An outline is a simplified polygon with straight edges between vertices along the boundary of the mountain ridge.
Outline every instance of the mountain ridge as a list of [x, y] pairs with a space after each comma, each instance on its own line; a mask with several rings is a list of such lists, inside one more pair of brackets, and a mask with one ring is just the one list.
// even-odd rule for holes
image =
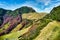
[[[60, 20], [59, 16], [60, 17], [60, 6], [54, 7], [49, 14], [45, 14], [45, 13], [38, 13], [34, 11], [34, 12], [31, 12], [31, 10], [26, 13], [26, 10], [24, 12], [22, 11], [20, 12], [20, 9], [19, 10], [18, 9], [10, 13], [10, 11], [7, 12], [7, 14], [3, 15], [3, 18], [4, 18], [3, 23], [0, 29], [0, 38], [1, 38], [1, 40], [12, 40], [13, 38], [14, 40], [34, 40], [35, 39], [35, 40], [59, 40], [59, 36], [58, 35], [60, 35], [59, 33], [59, 30], [56, 29], [58, 27], [60, 29], [59, 25], [60, 26], [59, 24], [60, 24], [60, 21], [59, 20]], [[50, 36], [50, 34], [49, 34], [50, 32], [49, 31], [54, 31], [52, 32], [53, 34], [51, 34], [52, 36]], [[20, 34], [20, 33], [22, 33]], [[44, 34], [44, 33], [46, 33]], [[45, 35], [45, 34], [47, 34]], [[54, 35], [54, 34], [56, 34]], [[12, 35], [14, 35], [12, 36]], [[46, 35], [48, 35], [46, 36]], [[53, 37], [51, 38], [51, 37]], [[38, 38], [36, 39], [36, 38]], [[39, 38], [41, 38], [39, 39]], [[45, 39], [45, 38], [47, 38]], [[29, 7], [28, 8], [29, 8]], [[24, 9], [24, 8], [23, 8]], [[22, 13], [23, 12], [23, 13]], [[57, 25], [58, 25], [58, 26]], [[56, 28], [55, 27], [56, 27]], [[52, 30], [51, 29], [52, 29]], [[16, 35], [15, 34], [16, 34]], [[40, 35], [40, 36], [39, 36]], [[55, 35], [56, 35], [56, 36]], [[55, 37], [54, 37], [55, 36]], [[42, 38], [42, 39], [41, 39]]]

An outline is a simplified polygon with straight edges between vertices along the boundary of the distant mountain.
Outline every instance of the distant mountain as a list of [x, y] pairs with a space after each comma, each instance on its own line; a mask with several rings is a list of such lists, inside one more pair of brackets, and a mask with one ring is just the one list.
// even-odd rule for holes
[[21, 12], [22, 13], [27, 13], [32, 12], [36, 12], [33, 8], [25, 6], [22, 7], [15, 10], [17, 10]]

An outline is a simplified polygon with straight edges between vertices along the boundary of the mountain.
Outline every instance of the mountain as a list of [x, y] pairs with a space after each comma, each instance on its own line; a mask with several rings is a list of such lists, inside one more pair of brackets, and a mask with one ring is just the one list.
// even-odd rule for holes
[[51, 19], [60, 21], [60, 17], [59, 19], [60, 15], [60, 6], [56, 6], [58, 7], [55, 7], [52, 9], [50, 13]]
[[[60, 36], [59, 32], [60, 32], [60, 6], [58, 6], [53, 8], [50, 13], [38, 13], [33, 8], [30, 8], [31, 7], [24, 6], [13, 11], [10, 10], [6, 10], [5, 12], [3, 11], [4, 13], [1, 12], [0, 14], [1, 14], [3, 21], [1, 20], [2, 23], [0, 27], [0, 40], [60, 40], [60, 37], [59, 36]], [[4, 9], [5, 10], [5, 9]], [[4, 13], [5, 13], [5, 14]], [[2, 15], [3, 14], [3, 15]]]
[[5, 13], [6, 15], [7, 10], [0, 8], [0, 27], [3, 22], [3, 17]]
[[[10, 10], [1, 9], [0, 11], [1, 11], [0, 15], [2, 19], [1, 20], [2, 23], [1, 23], [1, 26], [0, 26], [0, 35], [3, 35], [8, 33], [13, 30], [12, 29], [16, 30], [14, 29], [17, 25], [19, 25], [19, 24], [23, 26], [21, 28], [17, 27], [16, 29], [19, 28], [20, 31], [26, 24], [29, 24], [30, 26], [31, 22], [29, 22], [29, 20], [26, 19], [25, 20], [22, 20], [22, 14], [23, 14], [23, 11], [24, 13], [35, 12], [32, 8], [29, 7], [26, 7], [26, 6], [16, 9], [16, 10], [12, 11]], [[24, 11], [24, 10], [29, 10], [29, 11]], [[26, 21], [25, 21], [26, 20]], [[21, 24], [20, 23], [21, 23]]]
[[27, 13], [32, 12], [36, 12], [33, 8], [25, 6], [22, 7], [15, 10], [18, 10], [22, 13]]
[[58, 7], [54, 7], [49, 14], [48, 14], [43, 18], [47, 19], [50, 19], [60, 21], [60, 17], [59, 19], [60, 15], [60, 6], [56, 6]]
[[38, 13], [34, 12], [36, 13], [29, 12], [31, 13], [26, 13], [22, 14], [22, 18], [24, 19], [35, 20], [41, 19], [46, 15], [48, 14], [46, 13]]
[[[14, 17], [20, 14], [27, 13], [32, 12], [36, 12], [33, 8], [25, 6], [22, 7], [17, 9], [13, 11], [9, 10], [6, 10], [2, 8], [0, 8], [0, 27], [3, 22], [4, 18], [3, 17], [4, 15], [9, 16], [14, 16]], [[20, 16], [21, 16], [22, 15], [20, 15]]]
[[59, 35], [60, 37], [59, 31], [60, 33], [60, 22], [54, 21], [49, 23], [48, 22], [47, 26], [42, 29], [41, 32], [34, 40], [60, 40]]

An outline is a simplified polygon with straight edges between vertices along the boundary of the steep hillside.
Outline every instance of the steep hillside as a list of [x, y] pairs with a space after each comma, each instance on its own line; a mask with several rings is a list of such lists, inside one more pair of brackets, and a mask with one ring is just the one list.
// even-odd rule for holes
[[43, 13], [38, 13], [32, 8], [25, 6], [22, 7], [17, 9], [13, 11], [10, 10], [0, 9], [1, 13], [0, 11], [0, 26], [1, 24], [0, 29], [0, 40], [60, 40], [60, 6], [54, 7], [49, 14]]
[[44, 18], [46, 19], [50, 19], [60, 21], [60, 5], [58, 6], [53, 8], [50, 13], [45, 16]]
[[38, 13], [34, 12], [36, 13], [31, 13], [25, 14], [27, 13], [23, 14], [22, 15], [23, 20], [24, 19], [35, 20], [41, 19], [47, 14], [45, 13]]
[[58, 7], [54, 7], [51, 11], [50, 13], [51, 19], [55, 20], [60, 21], [60, 17], [59, 19], [60, 15], [60, 6], [56, 6]]
[[[16, 39], [19, 39], [19, 40], [33, 40], [33, 39], [38, 36], [41, 29], [43, 29], [50, 21], [45, 20], [45, 21], [40, 20], [36, 22], [33, 22], [33, 24], [29, 25], [27, 28], [29, 28], [28, 30], [26, 30], [26, 33], [24, 29], [26, 29], [26, 28], [24, 28], [20, 30], [19, 29], [23, 25], [19, 24], [18, 26], [15, 27], [15, 29], [13, 29], [9, 34], [3, 35], [0, 37], [1, 38], [1, 40], [3, 39], [9, 39], [9, 40], [15, 39], [16, 40]], [[24, 34], [23, 31], [21, 32], [22, 33], [22, 35], [20, 35], [20, 32], [17, 32], [22, 30], [24, 30]], [[12, 36], [14, 34], [14, 36]], [[39, 22], [39, 21], [41, 21]], [[24, 27], [26, 27], [24, 26]], [[19, 33], [17, 34], [17, 33]], [[19, 27], [20, 26], [20, 27]], [[16, 35], [15, 35], [16, 34]], [[7, 37], [8, 36], [8, 37]]]
[[[0, 14], [1, 18], [0, 22], [1, 20], [0, 24], [1, 22], [0, 31], [0, 35], [7, 34], [8, 33], [13, 29], [19, 24], [20, 24], [20, 22], [22, 25], [21, 29], [22, 28], [24, 27], [26, 23], [28, 23], [27, 21], [24, 22], [22, 20], [22, 14], [24, 13], [35, 12], [32, 8], [24, 6], [24, 7], [19, 8], [13, 11], [9, 10], [1, 9], [0, 12], [1, 10]], [[31, 23], [32, 22], [29, 23], [30, 25]], [[22, 22], [24, 23], [21, 23], [21, 22]], [[24, 10], [25, 10], [25, 11], [24, 12]], [[27, 11], [28, 10], [30, 11]], [[19, 28], [19, 30], [20, 30], [20, 29]]]
[[60, 37], [59, 31], [60, 33], [60, 22], [54, 21], [52, 22], [51, 22], [45, 27], [41, 30], [40, 29], [41, 33], [40, 32], [39, 36], [38, 36], [33, 40], [60, 40], [59, 35]]
[[33, 8], [25, 6], [22, 7], [17, 9], [13, 11], [12, 10], [8, 10], [1, 8], [0, 9], [0, 26], [5, 23], [2, 21], [5, 20], [6, 17], [8, 17], [6, 20], [9, 18], [11, 19], [13, 17], [17, 17], [19, 15], [21, 18], [21, 14], [32, 12], [36, 12]]
[[[11, 33], [0, 37], [0, 40], [18, 40], [18, 37], [22, 35], [27, 32], [30, 27], [29, 27], [25, 29], [23, 29], [23, 30]], [[13, 35], [13, 36], [12, 37], [12, 35]]]

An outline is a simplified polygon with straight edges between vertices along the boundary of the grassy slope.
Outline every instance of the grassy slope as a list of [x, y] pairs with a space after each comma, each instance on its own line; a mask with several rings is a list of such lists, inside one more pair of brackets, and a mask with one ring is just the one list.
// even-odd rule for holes
[[0, 32], [1, 32], [8, 28], [9, 27], [9, 23], [5, 24], [0, 30]]
[[39, 37], [38, 35], [34, 40], [58, 40], [58, 39], [60, 40], [60, 38], [57, 36], [59, 35], [60, 36], [59, 31], [60, 33], [60, 22], [52, 21], [54, 22], [50, 22], [47, 26], [42, 29], [40, 35], [39, 33]]
[[[31, 27], [30, 30], [26, 33], [19, 37], [21, 38], [18, 39], [23, 40], [32, 40], [38, 36], [41, 29], [42, 29], [51, 21], [48, 21], [44, 20], [46, 21], [40, 20], [36, 22], [34, 23], [36, 24], [32, 25], [32, 29]], [[40, 22], [39, 23], [39, 21], [40, 21]]]
[[19, 31], [19, 30], [22, 26], [23, 25], [19, 24], [10, 32], [14, 32]]
[[[20, 36], [27, 32], [28, 30], [27, 30], [28, 28], [26, 29], [24, 28], [22, 29], [22, 31], [18, 31], [20, 29], [20, 27], [22, 27], [22, 25], [21, 24], [18, 24], [11, 32], [13, 33], [11, 33], [6, 35], [4, 35], [0, 37], [1, 38], [1, 40], [3, 39], [3, 40], [7, 38], [7, 39], [12, 40], [14, 38], [14, 40], [17, 40], [15, 38], [18, 38], [18, 36]], [[43, 13], [41, 14], [38, 13], [37, 15], [36, 13], [23, 14], [22, 17], [25, 17], [25, 18], [22, 18], [25, 19], [26, 18], [26, 19], [29, 19], [30, 20], [31, 19], [32, 20], [32, 19], [36, 19], [37, 20], [37, 19], [40, 19], [43, 18], [46, 14]], [[39, 25], [34, 21], [33, 24], [29, 25], [29, 27], [32, 26], [33, 24], [37, 24], [37, 28], [40, 24]], [[29, 18], [31, 16], [31, 18]], [[39, 21], [38, 23], [40, 23]], [[12, 35], [14, 35], [13, 37]], [[32, 37], [34, 37], [31, 35]], [[33, 30], [30, 30], [33, 31]], [[29, 15], [31, 15], [29, 16]], [[26, 17], [26, 16], [28, 16]], [[28, 26], [28, 25], [27, 26]], [[25, 30], [24, 29], [25, 29]], [[27, 31], [26, 31], [27, 30]], [[23, 32], [24, 31], [24, 32]], [[22, 33], [22, 34], [21, 33]], [[35, 34], [34, 34], [35, 35]], [[12, 39], [11, 38], [12, 38]]]
[[[32, 19], [37, 19], [35, 20], [43, 18], [46, 14], [44, 13], [39, 13], [41, 14], [37, 13], [27, 13], [29, 14], [24, 14], [22, 15], [23, 19], [27, 19], [31, 20]], [[6, 23], [3, 28], [0, 29], [0, 32], [8, 28], [9, 27], [9, 23]], [[16, 28], [13, 30], [20, 28], [19, 26], [23, 26], [20, 24], [18, 24]]]
[[[5, 40], [3, 39], [7, 40], [6, 39], [10, 40], [14, 40], [12, 39], [17, 40], [15, 39], [27, 32], [30, 27], [27, 28], [20, 31], [14, 32], [11, 33], [6, 35], [0, 36], [0, 40]], [[12, 37], [12, 35], [13, 35], [13, 36]]]
[[30, 20], [34, 19], [38, 19], [37, 20], [42, 18], [47, 14], [45, 13], [30, 13], [26, 14], [23, 14], [22, 17], [23, 19], [27, 18], [25, 19], [30, 19]]

